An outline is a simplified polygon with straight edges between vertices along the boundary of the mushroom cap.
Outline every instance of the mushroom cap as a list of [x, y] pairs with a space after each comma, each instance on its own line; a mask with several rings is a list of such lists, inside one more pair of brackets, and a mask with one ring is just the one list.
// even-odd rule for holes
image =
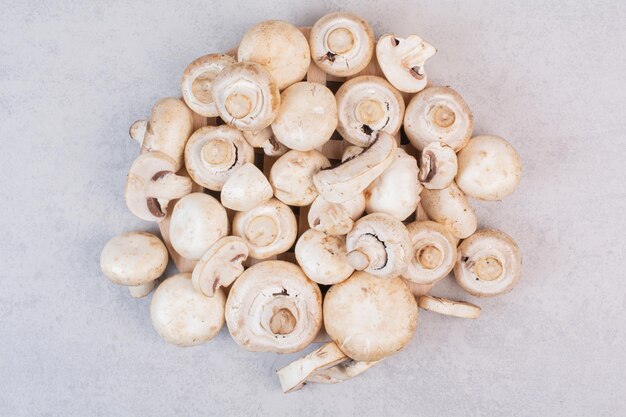
[[407, 269], [403, 274], [403, 278], [417, 284], [426, 285], [433, 284], [448, 275], [452, 270], [456, 261], [457, 252], [456, 245], [456, 241], [448, 229], [444, 226], [438, 223], [431, 221], [417, 221], [407, 225], [413, 248], [413, 255]]
[[246, 244], [244, 240], [235, 236], [228, 236], [222, 238], [210, 247], [194, 268], [192, 275], [192, 283], [194, 288], [201, 293], [212, 298], [219, 287], [226, 287], [230, 285], [243, 273], [244, 269], [242, 262], [246, 260], [249, 252]]
[[207, 194], [197, 192], [189, 194], [178, 201], [174, 208], [170, 221], [170, 238], [172, 247], [183, 257], [192, 260], [199, 260], [214, 243], [228, 234], [229, 224], [226, 211], [217, 199]]
[[309, 226], [313, 229], [332, 235], [346, 235], [353, 227], [354, 221], [361, 217], [365, 210], [365, 195], [359, 192], [353, 199], [340, 203], [333, 203], [326, 200], [321, 196], [317, 197], [309, 208], [308, 217]]
[[363, 272], [355, 272], [349, 279], [331, 287], [326, 294], [323, 306], [324, 325], [329, 335], [346, 355], [357, 361], [377, 361], [398, 351], [408, 343], [416, 329], [418, 314], [417, 304], [406, 283], [400, 278], [382, 280]]
[[100, 261], [101, 269], [105, 276], [117, 285], [134, 286], [143, 285], [159, 278], [164, 272], [168, 262], [168, 251], [162, 241], [154, 235], [146, 232], [129, 232], [114, 237], [107, 242], [101, 253]]
[[261, 130], [270, 125], [277, 115], [280, 104], [280, 93], [276, 83], [266, 68], [253, 62], [238, 62], [223, 69], [215, 78], [212, 85], [212, 96], [220, 117], [228, 124], [241, 130], [256, 131]]
[[291, 150], [286, 153], [277, 160], [272, 166], [270, 172], [269, 179], [274, 191], [274, 195], [281, 201], [286, 204], [294, 206], [305, 206], [311, 204], [318, 195], [312, 177], [322, 169], [330, 167], [330, 162], [321, 152], [314, 150], [304, 152], [295, 150]]
[[159, 335], [168, 342], [183, 347], [197, 345], [210, 340], [218, 334], [224, 323], [224, 310], [226, 298], [222, 290], [218, 289], [213, 297], [208, 297], [195, 290], [192, 285], [190, 273], [182, 273], [170, 277], [163, 281], [157, 288], [152, 298], [150, 309], [152, 324]]
[[239, 61], [251, 61], [263, 65], [269, 72], [277, 83], [279, 90], [283, 90], [292, 84], [301, 80], [306, 76], [310, 63], [310, 53], [307, 39], [297, 27], [284, 21], [270, 20], [259, 23], [250, 29], [244, 36], [239, 45], [237, 53]]
[[322, 84], [309, 82], [299, 82], [290, 86], [281, 93], [280, 111], [271, 126], [277, 140], [289, 148], [301, 151], [308, 151], [320, 147], [330, 139], [337, 126], [338, 121], [336, 100], [331, 90]]
[[475, 232], [477, 227], [477, 219], [475, 211], [470, 205], [466, 196], [453, 181], [449, 186], [443, 189], [435, 189], [431, 190], [424, 188], [420, 194], [421, 198], [420, 202], [428, 218], [446, 226], [450, 231], [454, 237], [461, 239], [467, 238]]
[[219, 115], [212, 94], [212, 84], [215, 78], [224, 68], [237, 62], [232, 56], [224, 54], [209, 54], [198, 58], [191, 62], [184, 70], [181, 80], [181, 86], [183, 98], [188, 107], [196, 113], [203, 116], [210, 117], [215, 117]]
[[426, 61], [436, 53], [436, 49], [417, 35], [411, 35], [404, 39], [392, 34], [386, 34], [381, 36], [376, 46], [376, 52], [377, 60], [385, 76], [394, 87], [401, 91], [409, 93], [416, 93], [424, 89], [427, 84], [427, 76], [424, 66]]
[[477, 232], [462, 242], [458, 247], [457, 260], [454, 269], [455, 278], [458, 284], [470, 294], [480, 297], [491, 297], [509, 292], [519, 281], [521, 274], [521, 258], [520, 249], [512, 238], [503, 232], [493, 229], [485, 229]]
[[522, 168], [521, 159], [518, 153], [507, 141], [500, 137], [489, 135], [483, 135], [472, 138], [467, 145], [458, 153], [458, 173], [455, 178], [458, 185], [468, 196], [483, 200], [500, 200], [509, 195], [515, 190], [520, 181]]
[[269, 182], [262, 172], [252, 163], [246, 163], [235, 171], [228, 179], [222, 188], [220, 196], [222, 205], [227, 208], [238, 211], [247, 211], [269, 200], [273, 196], [273, 191]]
[[450, 87], [428, 87], [412, 97], [406, 109], [404, 120], [404, 128], [408, 138], [413, 146], [421, 151], [431, 142], [442, 142], [458, 152], [462, 148], [466, 145], [470, 138], [473, 130], [473, 116], [470, 109], [459, 94]]
[[240, 131], [227, 125], [219, 126], [206, 126], [199, 129], [190, 137], [185, 149], [185, 163], [189, 174], [195, 182], [204, 187], [214, 191], [220, 191], [227, 180], [237, 169], [243, 165], [254, 161], [254, 150], [247, 142]]
[[308, 279], [299, 266], [283, 261], [264, 261], [249, 268], [236, 280], [230, 291], [226, 305], [226, 322], [232, 337], [241, 346], [250, 351], [268, 351], [280, 353], [289, 353], [301, 350], [312, 342], [321, 328], [322, 320], [322, 298], [320, 290], [316, 283]]
[[311, 29], [309, 40], [312, 59], [320, 69], [329, 74], [341, 77], [353, 75], [363, 70], [371, 61], [374, 51], [375, 40], [373, 30], [366, 21], [352, 14], [339, 12], [327, 14], [318, 20]]
[[440, 189], [445, 188], [453, 182], [457, 172], [457, 156], [453, 149], [446, 145], [444, 145], [439, 142], [430, 142], [422, 151], [420, 161], [420, 166], [419, 179], [423, 186], [429, 189]]
[[297, 222], [294, 213], [288, 206], [276, 199], [273, 198], [249, 211], [235, 213], [233, 221], [233, 234], [244, 239], [249, 248], [250, 257], [257, 259], [266, 259], [272, 256], [285, 252], [295, 243], [297, 235]]
[[336, 94], [338, 113], [338, 121], [337, 130], [346, 141], [364, 148], [370, 144], [373, 131], [381, 130], [395, 136], [402, 125], [405, 107], [404, 100], [398, 91], [383, 78], [375, 76], [360, 76], [351, 79], [341, 85]]
[[347, 262], [347, 252], [346, 248], [345, 237], [339, 236], [328, 235], [313, 229], [310, 229], [301, 235], [296, 244], [295, 251], [295, 255], [299, 265], [310, 279], [320, 284], [327, 285], [335, 284], [346, 279], [354, 272], [354, 268]]
[[365, 191], [366, 205], [366, 211], [369, 213], [382, 212], [393, 216], [402, 221], [411, 215], [415, 211], [421, 197], [419, 197], [422, 187], [418, 179], [419, 172], [416, 159], [412, 156], [408, 155], [403, 149], [397, 148], [394, 159], [390, 166], [377, 178], [369, 185]]

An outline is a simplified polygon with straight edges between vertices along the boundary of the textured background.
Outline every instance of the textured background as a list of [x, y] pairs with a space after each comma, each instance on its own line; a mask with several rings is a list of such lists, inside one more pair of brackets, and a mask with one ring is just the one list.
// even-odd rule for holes
[[[461, 1], [376, 1], [194, 2], [175, 4], [161, 0], [136, 2], [0, 1], [0, 191], [0, 416], [230, 415], [357, 416], [404, 415], [533, 415], [626, 415], [626, 297], [623, 261], [626, 240], [625, 131], [625, 2]], [[456, 87], [473, 109], [477, 133], [494, 133], [509, 139], [523, 156], [524, 176], [517, 193], [500, 203], [475, 203], [482, 226], [499, 227], [516, 238], [524, 253], [523, 279], [517, 288], [507, 296], [479, 301], [484, 313], [478, 321], [465, 321], [422, 312], [416, 336], [407, 348], [358, 379], [336, 386], [313, 386], [284, 397], [274, 370], [300, 355], [253, 354], [237, 348], [225, 328], [212, 343], [183, 350], [162, 342], [151, 328], [147, 300], [133, 301], [124, 289], [111, 284], [99, 273], [99, 251], [111, 236], [129, 230], [154, 230], [154, 226], [134, 218], [125, 208], [123, 193], [126, 172], [138, 150], [126, 135], [130, 122], [145, 116], [158, 97], [179, 94], [178, 79], [185, 65], [199, 55], [231, 48], [250, 26], [262, 19], [277, 18], [308, 26], [326, 12], [344, 9], [355, 11], [371, 22], [376, 32], [419, 33], [440, 51], [426, 66], [433, 82]], [[433, 293], [471, 300], [447, 278]]]

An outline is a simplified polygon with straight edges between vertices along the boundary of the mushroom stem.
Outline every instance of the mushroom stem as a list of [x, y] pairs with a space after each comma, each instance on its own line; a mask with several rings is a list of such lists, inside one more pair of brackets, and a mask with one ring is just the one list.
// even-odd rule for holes
[[296, 319], [290, 310], [285, 308], [281, 308], [271, 317], [269, 325], [272, 333], [280, 335], [284, 335], [292, 333], [297, 323]]
[[375, 236], [371, 234], [364, 234], [359, 240], [355, 249], [351, 251], [347, 254], [348, 263], [357, 270], [361, 271], [368, 268], [377, 269], [384, 267], [387, 262], [387, 253], [384, 243]]
[[167, 201], [180, 198], [190, 193], [192, 189], [193, 184], [190, 178], [176, 175], [172, 172], [166, 172], [158, 173], [154, 176], [148, 187], [148, 196]]
[[348, 253], [347, 256], [348, 263], [356, 270], [361, 271], [365, 269], [369, 266], [370, 260], [366, 254], [358, 250], [355, 250]]
[[152, 291], [155, 286], [156, 280], [154, 280], [147, 283], [141, 285], [135, 286], [129, 286], [128, 289], [132, 298], [142, 298], [146, 296]]
[[131, 139], [137, 141], [141, 145], [142, 145], [146, 133], [148, 120], [138, 120], [131, 125], [129, 132]]

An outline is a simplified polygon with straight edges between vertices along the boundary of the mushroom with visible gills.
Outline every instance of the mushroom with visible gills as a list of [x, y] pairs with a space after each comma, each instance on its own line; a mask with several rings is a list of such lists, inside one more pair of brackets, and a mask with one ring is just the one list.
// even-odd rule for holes
[[423, 186], [429, 189], [442, 189], [448, 187], [452, 182], [457, 174], [457, 156], [453, 149], [446, 145], [444, 145], [439, 142], [430, 142], [422, 151], [420, 161], [420, 166], [419, 179]]
[[206, 296], [210, 297], [214, 296], [218, 288], [223, 287], [228, 287], [243, 273], [244, 269], [242, 262], [246, 260], [249, 252], [246, 244], [244, 240], [235, 236], [228, 236], [222, 238], [212, 245], [196, 265], [192, 274], [192, 283], [194, 288]]
[[404, 39], [392, 34], [384, 34], [378, 41], [376, 47], [376, 53], [377, 59], [382, 71], [389, 82], [396, 88], [401, 91], [409, 93], [416, 93], [424, 89], [427, 84], [427, 75], [424, 67], [427, 60], [437, 52], [435, 48], [420, 37], [416, 35], [411, 35]]
[[353, 228], [354, 222], [360, 218], [363, 214], [365, 209], [365, 197], [363, 193], [359, 193], [353, 199], [340, 203], [333, 203], [325, 200], [322, 196], [318, 196], [309, 208], [308, 217], [309, 226], [313, 229], [331, 235], [345, 235]]
[[301, 235], [296, 244], [295, 251], [295, 255], [298, 263], [309, 278], [319, 284], [330, 285], [340, 282], [346, 279], [354, 272], [354, 268], [347, 262], [347, 253], [345, 237], [339, 236], [328, 235], [313, 229], [310, 229]]
[[452, 270], [456, 261], [456, 241], [450, 232], [448, 228], [441, 224], [431, 221], [417, 221], [407, 225], [413, 248], [413, 255], [407, 269], [403, 274], [403, 278], [413, 283], [423, 285], [428, 285], [433, 284], [448, 275]]
[[222, 205], [226, 208], [238, 211], [247, 211], [252, 209], [257, 206], [266, 202], [273, 196], [273, 190], [268, 180], [259, 169], [253, 163], [246, 163], [232, 174], [228, 179], [222, 188], [220, 195]]
[[197, 58], [188, 65], [183, 73], [181, 81], [181, 86], [183, 98], [188, 107], [196, 113], [206, 117], [215, 117], [219, 115], [217, 108], [212, 95], [212, 84], [217, 75], [226, 67], [237, 62], [232, 56], [223, 54], [210, 54]]
[[312, 179], [313, 175], [322, 169], [330, 167], [330, 162], [321, 152], [314, 150], [303, 152], [301, 151], [291, 150], [279, 158], [272, 166], [270, 172], [269, 179], [274, 191], [274, 195], [281, 201], [286, 204], [293, 206], [305, 206], [309, 205], [314, 201], [318, 194]]
[[467, 238], [476, 231], [477, 225], [477, 219], [475, 211], [470, 205], [466, 196], [453, 181], [449, 186], [443, 189], [423, 189], [421, 193], [421, 204], [426, 214], [430, 219], [446, 226], [450, 231], [454, 237], [461, 239]]

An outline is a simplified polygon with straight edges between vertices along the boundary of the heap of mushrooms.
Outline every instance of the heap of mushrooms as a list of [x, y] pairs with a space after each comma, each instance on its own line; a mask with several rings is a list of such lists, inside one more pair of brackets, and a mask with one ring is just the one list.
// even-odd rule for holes
[[[356, 377], [409, 344], [416, 330], [419, 309], [454, 317], [477, 319], [482, 308], [467, 300], [453, 300], [427, 293], [453, 272], [456, 283], [472, 297], [490, 297], [507, 293], [521, 280], [521, 250], [511, 237], [498, 229], [480, 229], [472, 199], [496, 202], [513, 193], [521, 178], [521, 158], [511, 144], [497, 135], [474, 135], [473, 113], [461, 95], [451, 87], [430, 85], [425, 66], [437, 50], [418, 35], [383, 34], [377, 41], [369, 24], [354, 14], [341, 12], [325, 15], [310, 28], [300, 29], [284, 21], [264, 21], [247, 31], [235, 52], [203, 54], [184, 69], [181, 80], [182, 98], [163, 98], [155, 103], [147, 120], [134, 122], [129, 136], [140, 144], [140, 152], [127, 173], [125, 198], [128, 209], [140, 219], [158, 224], [161, 236], [146, 232], [128, 232], [108, 240], [100, 256], [101, 270], [113, 283], [128, 287], [132, 298], [146, 297], [156, 287], [149, 307], [154, 330], [166, 341], [179, 346], [199, 345], [214, 338], [225, 324], [237, 345], [254, 352], [294, 353], [316, 344], [305, 356], [277, 370], [283, 392], [293, 392], [308, 383], [338, 383]], [[171, 258], [178, 272], [161, 280]], [[326, 87], [326, 79], [342, 83], [338, 90]]]

